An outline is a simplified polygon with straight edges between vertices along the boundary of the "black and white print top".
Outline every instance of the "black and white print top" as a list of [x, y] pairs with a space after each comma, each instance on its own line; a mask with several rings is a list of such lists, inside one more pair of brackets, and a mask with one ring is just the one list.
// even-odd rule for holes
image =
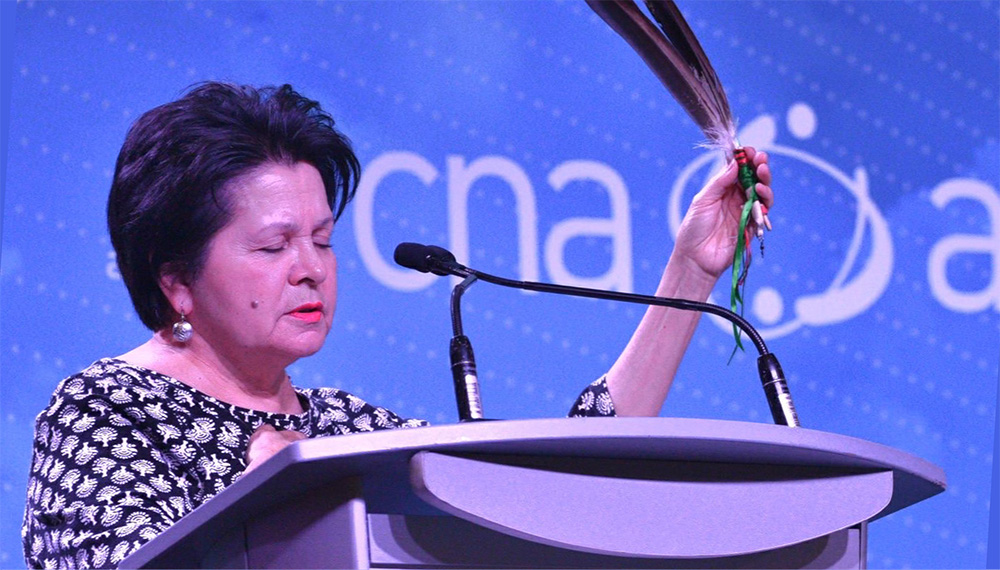
[[[132, 552], [238, 479], [247, 466], [245, 458], [250, 436], [265, 422], [279, 430], [295, 430], [312, 437], [425, 426], [424, 420], [405, 419], [340, 390], [295, 388], [306, 412], [299, 414], [268, 413], [226, 404], [165, 375], [115, 359], [103, 359], [59, 383], [49, 405], [37, 418], [22, 537], [27, 566], [34, 568], [90, 568], [115, 567]], [[586, 388], [570, 411], [571, 416], [614, 416], [614, 407], [603, 377]]]

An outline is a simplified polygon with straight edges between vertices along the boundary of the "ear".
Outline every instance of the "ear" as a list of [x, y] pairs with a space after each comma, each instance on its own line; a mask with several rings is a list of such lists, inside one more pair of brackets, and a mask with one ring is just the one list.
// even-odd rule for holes
[[189, 281], [186, 275], [175, 267], [167, 263], [161, 270], [158, 280], [159, 287], [177, 315], [183, 314], [190, 315], [193, 309], [193, 297]]

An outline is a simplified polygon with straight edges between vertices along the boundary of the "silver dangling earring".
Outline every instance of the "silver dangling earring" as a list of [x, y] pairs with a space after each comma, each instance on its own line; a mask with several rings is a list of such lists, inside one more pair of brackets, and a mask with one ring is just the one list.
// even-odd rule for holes
[[185, 315], [181, 312], [180, 320], [173, 325], [172, 333], [173, 339], [180, 343], [185, 343], [189, 341], [193, 334], [193, 326], [186, 320]]

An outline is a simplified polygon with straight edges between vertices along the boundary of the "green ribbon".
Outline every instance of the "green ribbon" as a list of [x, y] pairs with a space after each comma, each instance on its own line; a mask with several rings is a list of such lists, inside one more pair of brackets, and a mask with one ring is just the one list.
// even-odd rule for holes
[[[743, 299], [741, 284], [744, 270], [744, 259], [746, 250], [749, 245], [747, 241], [747, 227], [750, 220], [753, 205], [758, 199], [755, 187], [758, 180], [755, 174], [743, 155], [744, 160], [739, 161], [738, 180], [745, 193], [749, 190], [749, 197], [743, 206], [740, 218], [736, 247], [734, 251], [732, 266], [731, 310], [742, 315]], [[741, 341], [741, 331], [734, 323], [733, 327], [736, 349], [745, 350]]]

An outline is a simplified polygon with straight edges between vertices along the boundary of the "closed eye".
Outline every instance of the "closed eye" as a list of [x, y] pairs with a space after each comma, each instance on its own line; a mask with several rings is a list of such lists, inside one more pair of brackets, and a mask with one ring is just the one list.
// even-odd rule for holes
[[260, 248], [260, 250], [269, 253], [277, 253], [283, 251], [286, 247], [287, 243], [283, 243], [279, 244], [275, 244], [270, 246]]
[[324, 249], [328, 249], [332, 248], [332, 238], [331, 231], [328, 227], [317, 231], [312, 234], [313, 241], [316, 246]]

